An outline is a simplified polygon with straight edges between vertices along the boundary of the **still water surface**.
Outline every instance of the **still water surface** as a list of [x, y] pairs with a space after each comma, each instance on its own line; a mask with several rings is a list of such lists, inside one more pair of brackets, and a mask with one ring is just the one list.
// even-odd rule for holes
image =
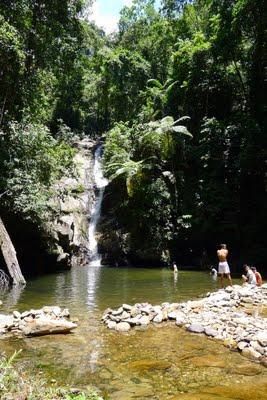
[[267, 372], [266, 368], [248, 360], [208, 338], [190, 334], [170, 323], [150, 326], [144, 331], [135, 329], [126, 334], [120, 334], [106, 329], [100, 322], [103, 311], [108, 307], [117, 307], [124, 303], [130, 304], [147, 301], [153, 304], [159, 304], [166, 301], [175, 302], [195, 298], [217, 288], [217, 283], [213, 281], [208, 274], [200, 272], [181, 271], [175, 283], [172, 271], [165, 269], [140, 269], [102, 268], [90, 266], [39, 278], [30, 281], [25, 289], [15, 288], [9, 292], [0, 294], [0, 298], [4, 304], [4, 311], [9, 312], [16, 310], [23, 311], [48, 305], [58, 305], [69, 308], [72, 317], [79, 320], [79, 327], [73, 334], [49, 336], [37, 338], [0, 340], [0, 350], [10, 354], [16, 349], [24, 349], [21, 356], [31, 368], [35, 368], [50, 379], [55, 379], [59, 382], [81, 387], [91, 384], [97, 386], [108, 399], [115, 400], [149, 399], [162, 400], [200, 400], [223, 399], [262, 400], [267, 399]]

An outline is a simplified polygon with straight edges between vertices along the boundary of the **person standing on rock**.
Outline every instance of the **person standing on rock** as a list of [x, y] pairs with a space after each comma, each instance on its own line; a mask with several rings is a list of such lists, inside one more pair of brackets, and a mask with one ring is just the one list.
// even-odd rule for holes
[[232, 282], [230, 273], [230, 269], [227, 260], [228, 253], [229, 254], [227, 249], [226, 244], [222, 244], [221, 243], [220, 248], [217, 252], [218, 260], [219, 258], [218, 274], [220, 277], [221, 283], [221, 287], [224, 287], [224, 277], [228, 279], [230, 285], [232, 286]]

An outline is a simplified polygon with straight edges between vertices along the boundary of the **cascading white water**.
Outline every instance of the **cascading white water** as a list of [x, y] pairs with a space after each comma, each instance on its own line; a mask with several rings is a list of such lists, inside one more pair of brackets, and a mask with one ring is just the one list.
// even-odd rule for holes
[[94, 155], [94, 168], [93, 172], [94, 174], [95, 184], [98, 190], [95, 201], [92, 207], [91, 214], [91, 218], [89, 226], [88, 236], [89, 246], [88, 244], [90, 255], [90, 261], [89, 266], [101, 266], [101, 256], [98, 252], [98, 245], [97, 240], [95, 236], [97, 225], [100, 218], [101, 212], [101, 207], [105, 188], [108, 183], [107, 179], [103, 175], [101, 159], [102, 153], [102, 147], [100, 144], [97, 148]]

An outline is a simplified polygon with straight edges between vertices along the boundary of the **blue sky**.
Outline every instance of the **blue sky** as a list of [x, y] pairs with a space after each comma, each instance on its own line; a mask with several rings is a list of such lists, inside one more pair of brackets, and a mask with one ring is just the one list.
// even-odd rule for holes
[[94, 21], [98, 26], [103, 28], [107, 33], [111, 33], [117, 29], [117, 22], [118, 24], [120, 10], [125, 6], [129, 6], [132, 4], [132, 0], [95, 0], [92, 7], [92, 13], [89, 19]]

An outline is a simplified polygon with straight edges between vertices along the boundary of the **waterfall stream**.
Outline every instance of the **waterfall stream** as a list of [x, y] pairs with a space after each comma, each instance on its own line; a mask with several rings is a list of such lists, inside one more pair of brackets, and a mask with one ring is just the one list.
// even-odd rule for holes
[[102, 156], [102, 147], [103, 146], [99, 145], [96, 150], [94, 156], [94, 167], [93, 171], [95, 183], [97, 190], [96, 198], [91, 211], [91, 218], [89, 226], [88, 234], [88, 238], [89, 246], [88, 244], [90, 255], [90, 261], [89, 266], [101, 266], [101, 256], [98, 251], [98, 245], [96, 235], [96, 230], [98, 222], [100, 218], [101, 212], [101, 207], [105, 188], [108, 183], [107, 179], [103, 175], [101, 158]]

